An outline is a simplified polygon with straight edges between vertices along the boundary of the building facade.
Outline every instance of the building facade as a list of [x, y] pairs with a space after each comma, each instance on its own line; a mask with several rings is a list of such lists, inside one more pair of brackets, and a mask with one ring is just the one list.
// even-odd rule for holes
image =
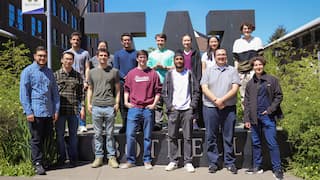
[[[34, 50], [38, 45], [46, 46], [46, 16], [43, 14], [36, 15], [22, 14], [21, 5], [21, 0], [0, 0], [0, 30], [5, 33], [0, 33], [0, 41], [3, 42], [7, 41], [9, 38], [13, 38], [18, 43], [24, 43], [30, 50]], [[83, 29], [81, 29], [80, 22], [82, 19], [76, 1], [68, 0], [51, 0], [51, 13], [52, 31], [51, 29], [52, 37], [52, 68], [56, 69], [60, 67], [60, 56], [62, 52], [70, 47], [69, 42], [70, 34], [75, 31], [83, 33]]]
[[[79, 9], [80, 15], [83, 19], [84, 15], [88, 13], [102, 12], [103, 14], [104, 10], [104, 0], [75, 0], [77, 8]], [[99, 39], [97, 35], [86, 35], [88, 34], [84, 35], [82, 43], [83, 48], [89, 51], [89, 52], [92, 56], [95, 55], [98, 42], [99, 42]], [[80, 24], [81, 28], [84, 29], [84, 21], [82, 18], [82, 20]]]

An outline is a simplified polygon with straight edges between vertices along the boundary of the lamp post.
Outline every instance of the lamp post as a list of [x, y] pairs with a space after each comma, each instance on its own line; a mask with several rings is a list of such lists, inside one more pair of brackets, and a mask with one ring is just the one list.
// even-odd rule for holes
[[48, 68], [50, 68], [51, 70], [52, 66], [51, 47], [51, 0], [47, 0], [46, 3], [47, 3], [46, 5], [47, 9], [46, 13], [47, 19], [47, 56], [48, 60], [47, 63]]

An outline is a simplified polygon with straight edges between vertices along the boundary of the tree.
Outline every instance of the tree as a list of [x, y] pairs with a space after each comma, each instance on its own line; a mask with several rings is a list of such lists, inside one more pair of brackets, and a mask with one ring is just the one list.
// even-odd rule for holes
[[278, 26], [278, 27], [269, 39], [268, 43], [270, 43], [280, 38], [288, 33], [286, 29], [283, 25], [282, 25]]

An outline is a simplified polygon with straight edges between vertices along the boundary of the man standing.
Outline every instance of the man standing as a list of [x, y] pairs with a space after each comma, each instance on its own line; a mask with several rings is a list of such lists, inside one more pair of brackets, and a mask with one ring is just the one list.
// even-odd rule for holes
[[235, 165], [235, 158], [233, 146], [233, 139], [236, 117], [236, 112], [237, 92], [239, 88], [240, 80], [236, 69], [229, 65], [227, 65], [227, 57], [225, 49], [218, 49], [215, 53], [216, 64], [206, 70], [201, 79], [201, 85], [204, 96], [203, 97], [203, 115], [206, 129], [207, 151], [209, 166], [209, 173], [215, 173], [218, 169], [217, 163], [219, 156], [217, 141], [220, 126], [222, 132], [224, 152], [224, 164], [228, 171], [234, 174], [237, 174], [237, 169]]
[[233, 45], [233, 55], [235, 62], [235, 67], [238, 71], [240, 78], [240, 87], [241, 105], [243, 109], [243, 105], [245, 93], [245, 89], [248, 82], [252, 77], [254, 73], [250, 64], [250, 60], [251, 58], [256, 56], [263, 55], [263, 45], [261, 39], [257, 37], [252, 36], [252, 32], [255, 30], [255, 26], [252, 24], [247, 22], [242, 24], [241, 23], [240, 30], [243, 36], [235, 41]]
[[78, 104], [82, 105], [80, 112], [80, 116], [83, 120], [85, 113], [85, 97], [83, 89], [83, 81], [80, 73], [76, 72], [72, 67], [74, 60], [74, 54], [70, 52], [64, 52], [61, 59], [62, 66], [60, 70], [59, 70], [54, 73], [57, 83], [59, 91], [60, 97], [60, 106], [59, 119], [55, 124], [59, 155], [58, 160], [58, 165], [64, 165], [66, 159], [65, 142], [64, 137], [66, 120], [68, 124], [69, 139], [68, 146], [68, 155], [70, 162], [71, 167], [76, 165], [78, 158], [78, 142], [77, 138], [78, 120], [79, 111]]
[[[160, 33], [162, 34], [158, 34], [155, 36], [156, 42], [158, 49], [157, 49], [150, 53], [149, 59], [147, 65], [148, 66], [153, 69], [158, 73], [160, 80], [161, 83], [163, 83], [166, 75], [167, 71], [173, 68], [174, 68], [173, 63], [174, 52], [166, 48], [166, 41], [167, 37], [166, 34]], [[163, 113], [163, 100], [161, 97], [156, 107], [155, 112], [155, 123], [154, 130], [161, 130], [162, 128], [162, 124], [164, 116]]]
[[283, 117], [282, 111], [280, 107], [283, 98], [283, 94], [279, 82], [275, 77], [268, 74], [264, 71], [264, 67], [266, 63], [266, 61], [262, 56], [258, 56], [251, 59], [251, 64], [255, 73], [252, 79], [248, 83], [246, 88], [245, 99], [245, 114], [244, 112], [245, 127], [251, 129], [251, 133], [253, 156], [253, 168], [246, 171], [247, 174], [263, 173], [262, 164], [262, 147], [261, 142], [262, 134], [264, 134], [267, 144], [271, 160], [273, 173], [277, 180], [283, 180], [283, 172], [281, 166], [280, 152], [276, 137], [277, 132], [276, 127], [276, 120]]
[[[72, 32], [70, 40], [71, 48], [65, 52], [72, 52], [74, 55], [74, 62], [73, 66], [72, 66], [74, 70], [81, 74], [81, 78], [83, 79], [84, 90], [86, 90], [88, 88], [88, 84], [87, 80], [85, 76], [86, 73], [85, 72], [90, 69], [90, 66], [89, 61], [90, 57], [89, 52], [81, 48], [81, 34], [78, 32]], [[83, 118], [79, 117], [79, 131], [82, 132], [86, 132], [87, 130], [86, 125], [86, 121], [85, 116], [84, 114]], [[79, 108], [81, 111], [82, 106], [79, 102]]]
[[103, 138], [102, 134], [103, 130], [103, 123], [105, 123], [106, 133], [106, 147], [108, 154], [108, 165], [113, 168], [118, 168], [118, 163], [116, 159], [115, 141], [113, 136], [115, 117], [116, 113], [119, 108], [120, 92], [120, 85], [119, 74], [117, 70], [109, 66], [108, 65], [107, 61], [109, 57], [109, 52], [104, 49], [99, 49], [97, 54], [99, 61], [99, 66], [89, 71], [89, 84], [87, 96], [88, 110], [92, 115], [92, 119], [94, 128], [95, 136], [94, 135], [95, 143], [95, 159], [91, 166], [93, 168], [99, 167], [103, 165], [103, 159], [104, 155], [103, 148]]
[[45, 141], [52, 136], [53, 122], [57, 122], [60, 105], [60, 99], [56, 82], [52, 71], [46, 67], [47, 59], [47, 51], [44, 47], [40, 46], [36, 48], [34, 56], [34, 62], [30, 65], [25, 68], [22, 72], [20, 82], [20, 100], [27, 118], [29, 129], [31, 134], [31, 138], [30, 142], [31, 146], [32, 163], [34, 164], [36, 174], [40, 175], [44, 175], [46, 174], [45, 170], [42, 165], [43, 151], [43, 146]]
[[136, 51], [132, 46], [132, 35], [128, 33], [125, 33], [121, 35], [121, 43], [123, 47], [124, 48], [116, 52], [115, 53], [114, 58], [114, 62], [113, 67], [119, 70], [120, 78], [120, 84], [121, 82], [120, 89], [120, 109], [122, 120], [122, 127], [119, 131], [119, 133], [125, 133], [126, 131], [127, 117], [128, 109], [124, 104], [124, 86], [127, 75], [129, 71], [137, 66], [136, 55]]
[[135, 166], [136, 160], [136, 150], [135, 143], [136, 129], [140, 127], [140, 124], [143, 124], [144, 142], [144, 151], [143, 158], [145, 169], [149, 170], [152, 169], [151, 158], [151, 138], [152, 130], [154, 122], [154, 110], [157, 103], [160, 97], [161, 90], [161, 86], [158, 75], [155, 71], [148, 67], [147, 68], [148, 55], [147, 51], [143, 50], [137, 52], [138, 67], [131, 70], [128, 74], [125, 85], [125, 92], [124, 96], [125, 104], [129, 109], [128, 113], [127, 124], [126, 136], [127, 140], [127, 163], [121, 164], [120, 168], [126, 169]]
[[176, 53], [174, 57], [174, 62], [175, 68], [167, 73], [163, 86], [162, 95], [167, 108], [168, 124], [169, 153], [170, 163], [166, 166], [165, 170], [170, 171], [176, 169], [178, 166], [179, 155], [178, 148], [178, 138], [180, 125], [182, 128], [183, 134], [184, 140], [183, 138], [184, 160], [184, 167], [187, 172], [196, 172], [192, 164], [192, 143], [193, 111], [197, 109], [198, 102], [199, 98], [199, 83], [192, 71], [185, 68], [184, 60], [184, 56], [180, 53]]

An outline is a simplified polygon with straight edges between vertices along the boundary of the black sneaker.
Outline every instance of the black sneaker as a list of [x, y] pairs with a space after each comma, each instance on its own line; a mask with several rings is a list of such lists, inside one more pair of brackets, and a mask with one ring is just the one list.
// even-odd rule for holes
[[273, 176], [277, 179], [275, 180], [283, 180], [283, 172], [281, 169], [279, 170], [274, 171], [274, 172]]
[[249, 175], [254, 174], [259, 174], [263, 173], [263, 169], [260, 167], [254, 167], [256, 168], [251, 168], [245, 171], [246, 174], [251, 174]]
[[232, 165], [227, 167], [227, 170], [233, 174], [237, 174], [237, 169], [235, 165], [234, 164]]
[[213, 166], [209, 166], [208, 172], [211, 173], [216, 173], [218, 171], [218, 167], [215, 165], [211, 165]]
[[43, 167], [38, 161], [35, 165], [35, 173], [38, 175], [46, 175], [45, 169]]

